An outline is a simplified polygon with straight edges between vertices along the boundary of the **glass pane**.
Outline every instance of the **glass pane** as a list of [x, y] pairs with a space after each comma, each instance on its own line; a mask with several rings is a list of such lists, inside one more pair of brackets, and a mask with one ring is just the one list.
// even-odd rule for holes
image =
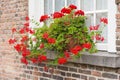
[[55, 0], [55, 11], [60, 11], [65, 5], [65, 0]]
[[89, 26], [94, 24], [93, 19], [93, 14], [88, 14], [86, 15], [87, 17], [86, 24], [89, 28]]
[[107, 9], [108, 3], [108, 1], [106, 0], [96, 0], [96, 6], [97, 10], [102, 10]]
[[[99, 23], [100, 25], [100, 18], [107, 18], [107, 13], [98, 13], [97, 15], [96, 13], [96, 17], [97, 21], [96, 19], [98, 25]], [[102, 34], [104, 37], [105, 38], [104, 43], [107, 43], [107, 34], [108, 34], [107, 30], [107, 26], [103, 29], [103, 33]], [[100, 28], [104, 26], [104, 25], [101, 24]]]
[[67, 0], [67, 5], [73, 4], [77, 6], [78, 7], [79, 7], [79, 3], [80, 5], [79, 0]]
[[44, 6], [45, 10], [44, 12], [45, 14], [49, 14], [50, 15], [52, 13], [53, 9], [52, 5], [53, 7], [53, 0], [43, 0], [45, 1], [44, 4], [45, 2]]
[[81, 0], [81, 9], [85, 11], [93, 11], [93, 8], [94, 4], [93, 6], [94, 0], [89, 1], [87, 0]]

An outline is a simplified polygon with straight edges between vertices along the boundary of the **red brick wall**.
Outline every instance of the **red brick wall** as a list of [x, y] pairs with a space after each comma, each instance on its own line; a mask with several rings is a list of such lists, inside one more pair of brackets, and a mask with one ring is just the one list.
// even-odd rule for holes
[[[13, 26], [19, 28], [23, 26], [22, 24], [24, 23], [24, 18], [27, 14], [28, 16], [28, 0], [0, 0], [0, 80], [47, 80], [51, 79], [58, 80], [120, 80], [120, 69], [118, 68], [112, 68], [96, 66], [88, 65], [83, 64], [69, 63], [65, 65], [59, 66], [54, 67], [54, 69], [50, 68], [48, 71], [44, 71], [44, 70], [43, 66], [47, 64], [34, 64], [30, 63], [27, 66], [21, 63], [20, 62], [19, 55], [13, 50], [12, 46], [8, 45], [8, 39], [12, 36], [11, 34], [11, 30], [10, 30]], [[120, 40], [120, 30], [119, 26], [120, 20], [120, 14], [117, 14], [117, 22], [118, 26], [117, 31], [117, 38], [119, 38]], [[119, 44], [119, 40], [118, 39], [117, 44]]]
[[22, 27], [22, 25], [24, 21], [24, 18], [27, 14], [28, 16], [28, 0], [0, 0], [0, 80], [13, 80], [13, 79], [17, 80], [17, 77], [22, 73], [22, 69], [20, 68], [21, 64], [19, 64], [19, 59], [17, 58], [19, 58], [16, 53], [12, 47], [13, 46], [8, 45], [8, 39], [12, 36], [11, 33], [11, 29], [13, 26], [16, 27]]

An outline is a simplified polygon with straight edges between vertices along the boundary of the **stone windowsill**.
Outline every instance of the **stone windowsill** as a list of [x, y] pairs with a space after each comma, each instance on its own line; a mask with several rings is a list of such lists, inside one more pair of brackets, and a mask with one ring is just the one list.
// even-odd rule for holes
[[[104, 52], [100, 52], [99, 50], [99, 52], [92, 54], [87, 53], [83, 53], [81, 58], [78, 59], [73, 61], [71, 60], [68, 61], [70, 62], [79, 63], [92, 65], [99, 66], [107, 67], [118, 68], [120, 67], [120, 55], [112, 53]], [[55, 55], [51, 53], [55, 53], [52, 51], [48, 51], [48, 54], [47, 55], [49, 59], [54, 59], [55, 57]]]

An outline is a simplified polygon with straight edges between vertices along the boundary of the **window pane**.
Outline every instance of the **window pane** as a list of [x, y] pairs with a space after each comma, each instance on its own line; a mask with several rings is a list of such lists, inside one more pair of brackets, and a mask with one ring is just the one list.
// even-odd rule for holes
[[88, 1], [90, 0], [81, 0], [81, 9], [85, 11], [93, 11], [93, 6], [94, 0]]
[[73, 4], [77, 6], [78, 7], [79, 7], [79, 3], [80, 5], [79, 0], [67, 0], [67, 5]]
[[107, 9], [108, 4], [106, 3], [108, 3], [107, 0], [96, 0], [96, 6], [97, 10], [102, 10]]
[[[107, 19], [107, 13], [98, 13], [96, 16], [97, 21], [96, 19], [98, 25], [99, 23], [100, 25], [100, 18], [106, 17]], [[107, 32], [108, 34], [107, 29], [107, 25], [103, 30], [102, 36], [103, 35], [105, 39], [104, 42], [105, 44], [107, 41]], [[103, 26], [105, 25], [101, 25], [101, 27]]]
[[86, 24], [89, 28], [89, 26], [94, 24], [93, 19], [93, 14], [88, 14], [86, 15], [87, 17]]
[[65, 0], [55, 0], [55, 11], [60, 11], [65, 5]]
[[44, 13], [47, 14], [51, 14], [53, 10], [53, 6], [52, 8], [53, 4], [53, 0], [44, 0], [44, 9], [45, 7]]

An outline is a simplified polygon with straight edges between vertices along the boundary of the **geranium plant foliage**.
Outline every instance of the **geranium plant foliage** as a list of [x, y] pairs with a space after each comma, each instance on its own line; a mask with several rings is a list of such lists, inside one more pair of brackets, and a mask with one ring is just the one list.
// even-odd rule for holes
[[[22, 55], [21, 60], [22, 63], [28, 64], [28, 60], [32, 61], [34, 63], [40, 63], [44, 61], [48, 62], [48, 64], [53, 65], [61, 64], [65, 64], [69, 59], [72, 59], [79, 58], [83, 52], [95, 53], [97, 50], [95, 44], [96, 41], [98, 40], [103, 41], [104, 39], [105, 38], [101, 35], [102, 33], [102, 31], [105, 25], [108, 23], [106, 18], [101, 18], [101, 21], [104, 25], [101, 29], [100, 25], [87, 27], [86, 25], [86, 21], [87, 17], [85, 15], [84, 11], [80, 10], [77, 10], [77, 7], [74, 5], [72, 4], [67, 7], [62, 8], [60, 12], [54, 12], [51, 16], [47, 15], [43, 15], [40, 17], [40, 21], [38, 24], [38, 22], [32, 19], [28, 19], [30, 18], [28, 17], [25, 18], [26, 22], [25, 21], [24, 27], [19, 30], [15, 29], [17, 28], [12, 28], [12, 32], [13, 34], [16, 33], [20, 34], [20, 37], [18, 38], [12, 38], [9, 40], [9, 44], [13, 44], [16, 51], [21, 55]], [[56, 56], [52, 61], [46, 60], [48, 59], [46, 55], [48, 50], [52, 50]], [[29, 27], [29, 23], [33, 23], [37, 26], [41, 26], [40, 25], [39, 23], [44, 23], [43, 24], [41, 27], [37, 28], [31, 28]]]

